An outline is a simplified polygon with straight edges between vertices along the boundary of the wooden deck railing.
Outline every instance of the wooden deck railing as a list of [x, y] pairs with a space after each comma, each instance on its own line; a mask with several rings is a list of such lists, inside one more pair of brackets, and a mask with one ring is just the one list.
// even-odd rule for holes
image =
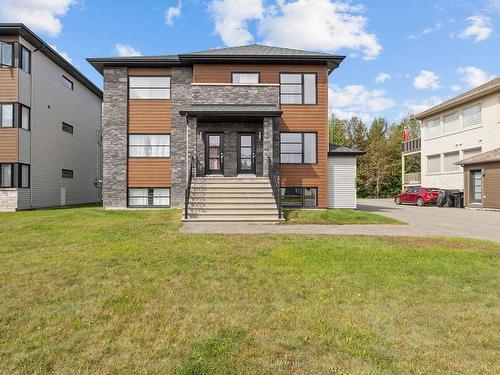
[[414, 138], [416, 139], [412, 139], [405, 141], [403, 141], [402, 146], [402, 153], [405, 154], [415, 152], [417, 152], [421, 150], [421, 139], [419, 138]]
[[417, 185], [421, 184], [421, 173], [419, 172], [415, 173], [408, 173], [404, 174], [404, 185]]

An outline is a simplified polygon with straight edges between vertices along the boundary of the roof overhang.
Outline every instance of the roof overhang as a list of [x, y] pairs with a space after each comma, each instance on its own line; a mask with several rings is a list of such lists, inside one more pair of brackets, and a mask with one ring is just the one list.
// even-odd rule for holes
[[114, 57], [106, 58], [87, 58], [87, 61], [101, 74], [103, 74], [104, 68], [109, 67], [129, 67], [136, 68], [146, 67], [151, 68], [164, 67], [181, 66], [182, 64], [176, 56], [169, 56], [167, 57], [140, 57], [112, 58]]
[[40, 51], [61, 68], [96, 95], [101, 98], [103, 97], [102, 91], [92, 82], [70, 63], [33, 32], [23, 24], [19, 23], [0, 23], [0, 35], [10, 35], [19, 36], [35, 47], [35, 51]]

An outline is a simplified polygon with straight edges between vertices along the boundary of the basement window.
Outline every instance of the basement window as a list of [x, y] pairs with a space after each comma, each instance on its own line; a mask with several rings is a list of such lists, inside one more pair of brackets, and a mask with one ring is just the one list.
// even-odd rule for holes
[[170, 188], [129, 188], [128, 193], [128, 203], [129, 207], [137, 207], [141, 208], [154, 207], [164, 207], [162, 208], [170, 207]]
[[62, 169], [62, 178], [66, 178], [73, 179], [74, 172], [73, 171], [73, 170], [66, 169]]
[[282, 207], [287, 208], [313, 208], [317, 207], [317, 187], [287, 187], [285, 188], [281, 188], [281, 197]]
[[63, 122], [62, 125], [62, 129], [65, 133], [66, 132], [70, 134], [73, 134], [74, 133], [74, 129], [73, 126], [72, 126], [68, 124]]

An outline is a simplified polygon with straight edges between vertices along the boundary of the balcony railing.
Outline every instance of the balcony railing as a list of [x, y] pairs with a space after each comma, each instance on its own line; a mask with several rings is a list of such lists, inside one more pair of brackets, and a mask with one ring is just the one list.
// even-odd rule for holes
[[403, 154], [414, 153], [419, 152], [421, 149], [421, 139], [419, 138], [414, 138], [416, 139], [412, 139], [405, 141], [403, 141], [402, 146], [402, 152]]
[[420, 185], [421, 183], [421, 173], [419, 172], [415, 173], [410, 173], [404, 174], [404, 185]]

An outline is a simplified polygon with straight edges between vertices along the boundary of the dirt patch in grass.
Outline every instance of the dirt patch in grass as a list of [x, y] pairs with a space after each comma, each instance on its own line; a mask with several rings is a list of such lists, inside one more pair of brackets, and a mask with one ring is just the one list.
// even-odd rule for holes
[[285, 224], [318, 224], [331, 225], [364, 224], [407, 224], [392, 218], [370, 212], [348, 209], [336, 209], [334, 210], [313, 209], [309, 210], [284, 210]]

